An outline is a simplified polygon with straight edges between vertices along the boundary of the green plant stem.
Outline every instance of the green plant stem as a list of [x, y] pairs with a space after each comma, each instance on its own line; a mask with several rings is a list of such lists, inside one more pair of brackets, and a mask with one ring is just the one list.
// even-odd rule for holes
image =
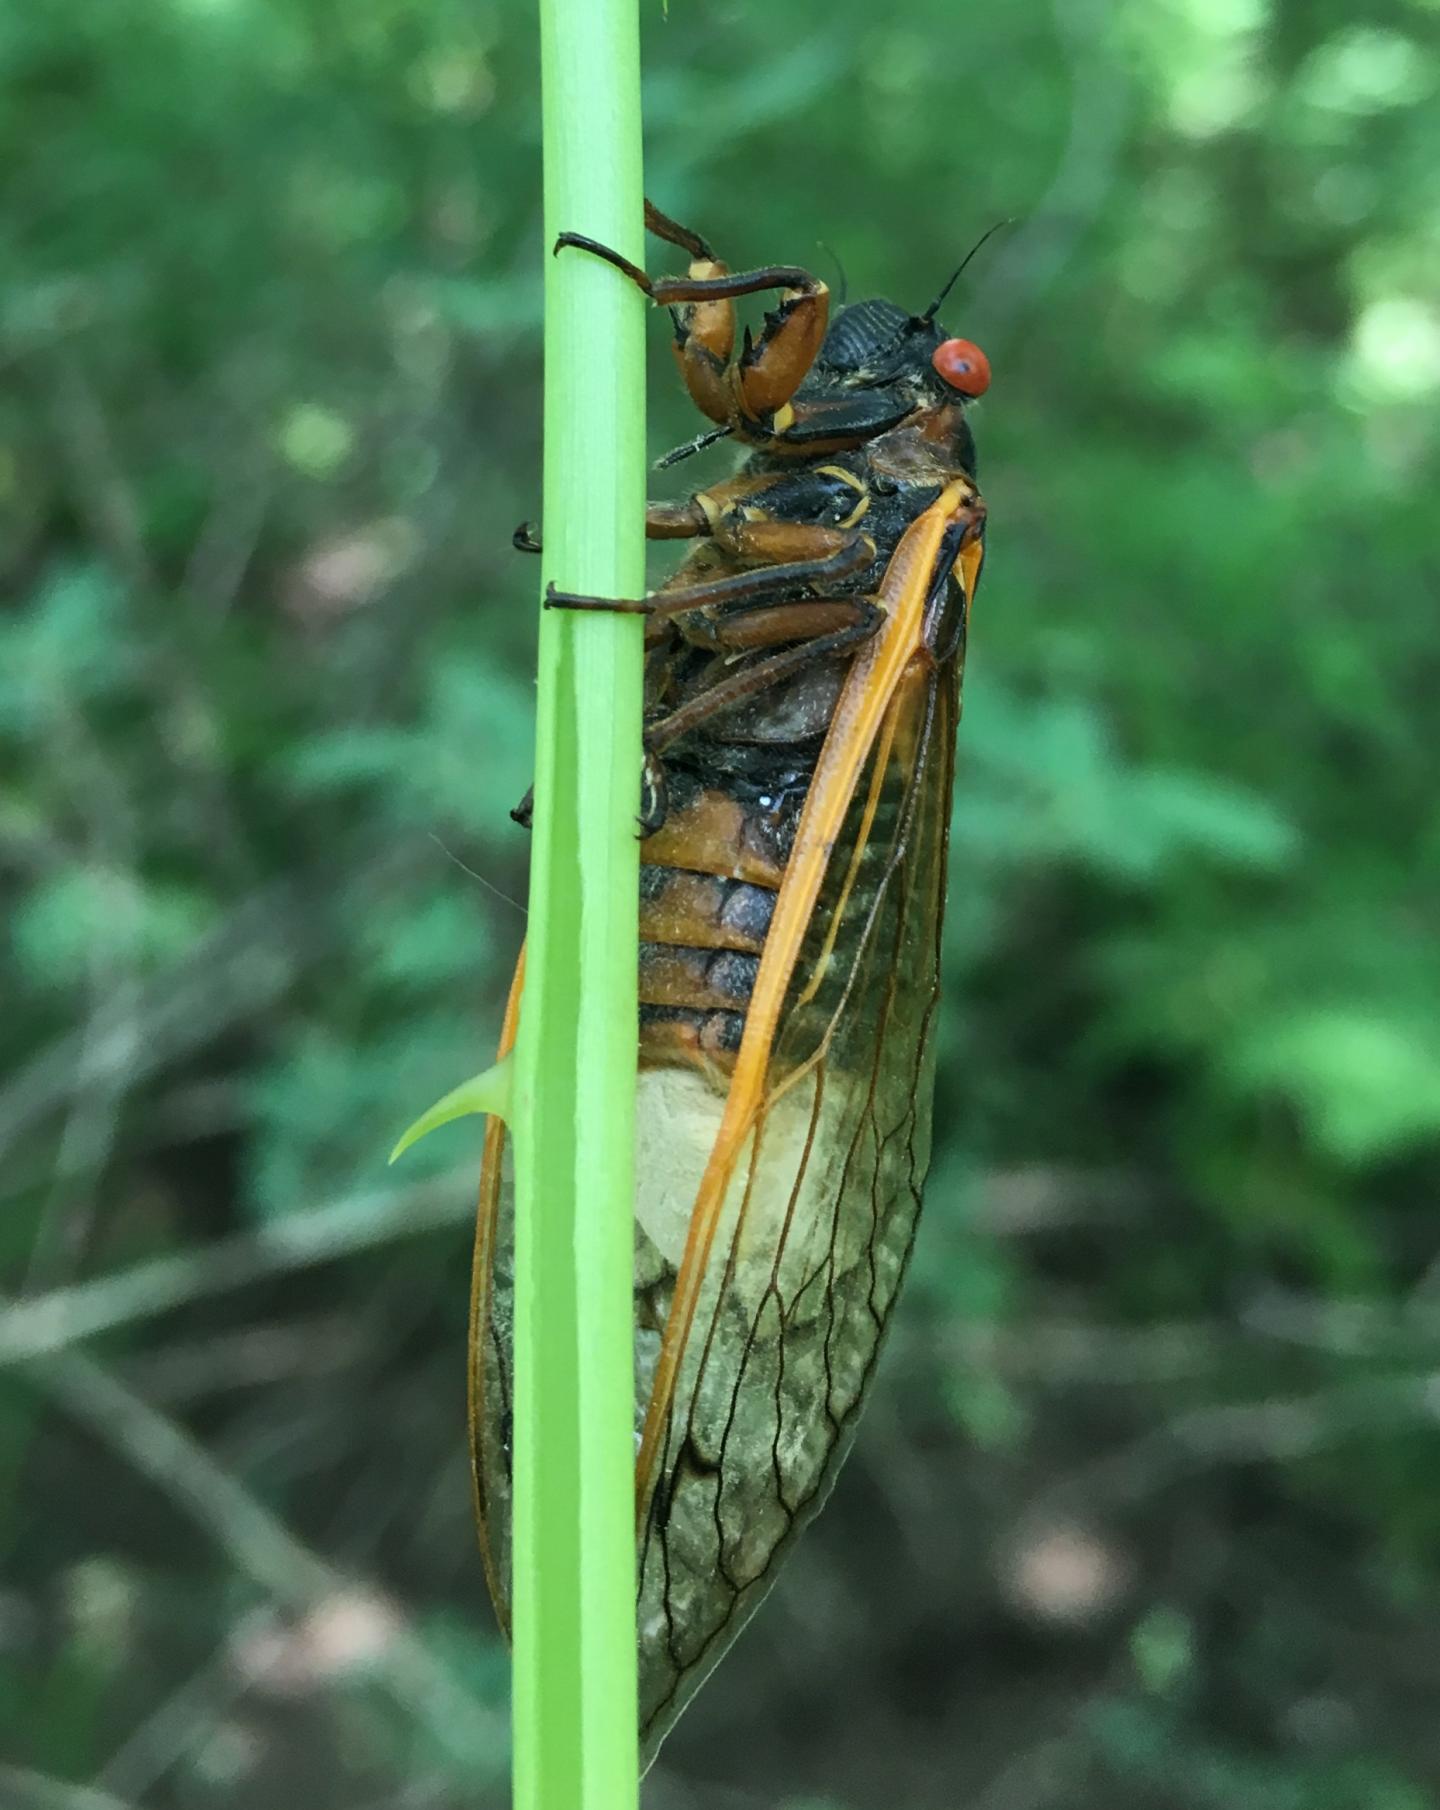
[[[630, 1810], [637, 1802], [632, 1294], [634, 1125], [642, 624], [639, 618], [544, 611], [541, 624], [534, 826], [526, 980], [515, 1051], [512, 1109], [517, 1174], [514, 1555], [515, 1804], [518, 1810]], [[578, 251], [548, 256], [558, 232], [576, 229], [643, 260], [638, 14], [633, 0], [541, 0], [546, 254], [544, 583], [599, 596], [635, 596], [644, 589], [644, 299], [616, 270]]]

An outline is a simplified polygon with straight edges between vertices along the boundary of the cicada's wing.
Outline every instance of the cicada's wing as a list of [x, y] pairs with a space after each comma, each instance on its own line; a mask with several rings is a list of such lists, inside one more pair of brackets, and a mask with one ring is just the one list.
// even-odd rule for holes
[[[923, 617], [951, 554], [945, 535], [969, 487], [956, 486], [908, 530], [886, 574], [887, 625], [853, 665], [813, 780], [776, 904], [732, 1077], [686, 1069], [646, 1071], [637, 1140], [636, 1313], [641, 1738], [646, 1760], [764, 1594], [789, 1541], [818, 1510], [849, 1440], [907, 1259], [929, 1154], [934, 1022], [960, 656], [937, 663]], [[511, 1437], [513, 1298], [513, 1188], [504, 1127], [492, 1120], [485, 1145], [471, 1322], [471, 1432], [478, 1520], [491, 1596], [508, 1630], [511, 1567]], [[979, 569], [978, 541], [954, 563], [964, 609]], [[517, 970], [500, 1050], [512, 1041], [522, 973]]]
[[[935, 1017], [961, 654], [939, 664], [921, 636], [921, 604], [936, 580], [942, 515], [892, 562], [889, 643], [857, 662], [822, 754], [767, 943], [720, 1132], [692, 1214], [690, 1243], [674, 1284], [651, 1291], [648, 1319], [667, 1326], [640, 1455], [640, 1695], [643, 1743], [649, 1755], [762, 1598], [789, 1543], [820, 1508], [849, 1442], [911, 1246], [930, 1147]], [[955, 567], [967, 595], [978, 572], [979, 545]]]
[[[757, 1122], [727, 1187], [726, 1208], [664, 1422], [650, 1489], [642, 1488], [640, 1651], [642, 1738], [651, 1753], [764, 1594], [786, 1543], [816, 1512], [847, 1444], [907, 1258], [929, 1156], [933, 1042], [956, 693], [955, 669], [941, 677], [917, 662], [890, 710], [893, 733], [872, 755], [807, 931], [781, 1013]], [[472, 1297], [471, 1427], [477, 1518], [490, 1593], [508, 1633], [510, 1579], [514, 1192], [509, 1145], [500, 1121], [488, 1126]], [[678, 1274], [639, 1229], [637, 1257], [637, 1428], [643, 1423]], [[664, 1139], [645, 1137], [641, 1155], [656, 1163]]]
[[[503, 1121], [493, 1116], [487, 1119], [473, 1259], [469, 1330], [468, 1413], [475, 1515], [487, 1582], [496, 1613], [507, 1639], [510, 1631], [512, 1437], [513, 1433], [514, 1191], [509, 1142]], [[508, 1055], [514, 1043], [525, 970], [525, 953], [522, 947], [509, 994], [496, 1058]]]
[[[726, 1192], [720, 1247], [712, 1253], [658, 1449], [641, 1540], [641, 1703], [647, 1746], [655, 1746], [766, 1591], [783, 1548], [818, 1510], [849, 1440], [908, 1256], [929, 1158], [933, 1045], [954, 710], [952, 691], [918, 671], [893, 708], [899, 733], [886, 761], [876, 754], [836, 855], [786, 1000], [765, 1097]], [[862, 822], [871, 791], [877, 795], [874, 819]]]

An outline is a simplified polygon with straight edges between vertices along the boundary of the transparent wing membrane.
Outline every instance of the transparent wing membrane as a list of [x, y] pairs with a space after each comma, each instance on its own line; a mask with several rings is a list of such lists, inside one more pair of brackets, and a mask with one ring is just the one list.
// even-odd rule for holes
[[[894, 735], [878, 742], [828, 868], [781, 1016], [761, 1107], [736, 1163], [668, 1411], [653, 1480], [640, 1479], [646, 1510], [640, 1549], [641, 1707], [647, 1745], [658, 1741], [763, 1596], [786, 1544], [818, 1511], [849, 1441], [908, 1256], [929, 1158], [932, 1046], [956, 692], [918, 662], [891, 705]], [[644, 1301], [644, 1320], [663, 1327], [675, 1278], [665, 1263]]]
[[[854, 662], [813, 780], [767, 938], [732, 1077], [680, 1065], [642, 1070], [637, 1115], [635, 1326], [641, 1738], [646, 1760], [768, 1589], [789, 1542], [819, 1510], [852, 1435], [911, 1248], [930, 1148], [934, 1024], [961, 655], [936, 665], [924, 620], [956, 496], [948, 492], [908, 530], [886, 576], [887, 627]], [[514, 1193], [504, 1129], [491, 1121], [482, 1179], [472, 1324], [471, 1427], [482, 1547], [497, 1612], [509, 1627]], [[955, 569], [968, 597], [979, 567], [968, 547]], [[521, 976], [517, 973], [501, 1049], [513, 1035]]]

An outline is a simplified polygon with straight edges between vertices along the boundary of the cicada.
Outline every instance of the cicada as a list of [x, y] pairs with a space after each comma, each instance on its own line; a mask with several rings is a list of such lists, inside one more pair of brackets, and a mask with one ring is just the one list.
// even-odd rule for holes
[[[731, 273], [702, 239], [647, 204], [647, 227], [689, 255], [686, 275], [655, 280], [608, 248], [570, 233], [560, 240], [614, 263], [671, 313], [680, 374], [716, 438], [729, 435], [749, 449], [736, 474], [680, 502], [649, 505], [647, 534], [695, 542], [680, 568], [649, 597], [628, 603], [550, 593], [559, 607], [643, 609], [648, 619], [641, 877], [634, 1295], [641, 1744], [646, 1760], [767, 1592], [789, 1547], [822, 1505], [852, 1438], [910, 1253], [929, 1156], [953, 756], [968, 613], [981, 571], [985, 518], [966, 406], [989, 385], [985, 355], [935, 324], [950, 283], [922, 314], [876, 298], [830, 313], [827, 284], [795, 265]], [[491, 1120], [483, 1168], [472, 1322], [471, 1431], [481, 1540], [492, 1597], [507, 1627], [510, 1577], [513, 1213], [504, 1127]], [[736, 347], [735, 298], [774, 290], [779, 302]], [[513, 1034], [522, 978], [516, 974], [501, 1050]]]

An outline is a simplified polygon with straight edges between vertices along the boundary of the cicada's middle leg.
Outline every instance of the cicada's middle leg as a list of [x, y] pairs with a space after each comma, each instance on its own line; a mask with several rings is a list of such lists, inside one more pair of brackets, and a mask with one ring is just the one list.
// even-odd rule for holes
[[[824, 596], [866, 570], [876, 558], [874, 542], [856, 531], [804, 524], [745, 522], [744, 545], [749, 558], [784, 551], [788, 558], [691, 582], [672, 583], [642, 600], [598, 598], [546, 588], [546, 607], [643, 614], [657, 624], [676, 618], [686, 640], [728, 655], [778, 650], [741, 667], [646, 727], [641, 830], [646, 836], [663, 826], [665, 791], [660, 756], [685, 734], [781, 682], [809, 663], [845, 652], [874, 633], [882, 614], [863, 594]], [[722, 525], [715, 533], [721, 551], [737, 551]]]

